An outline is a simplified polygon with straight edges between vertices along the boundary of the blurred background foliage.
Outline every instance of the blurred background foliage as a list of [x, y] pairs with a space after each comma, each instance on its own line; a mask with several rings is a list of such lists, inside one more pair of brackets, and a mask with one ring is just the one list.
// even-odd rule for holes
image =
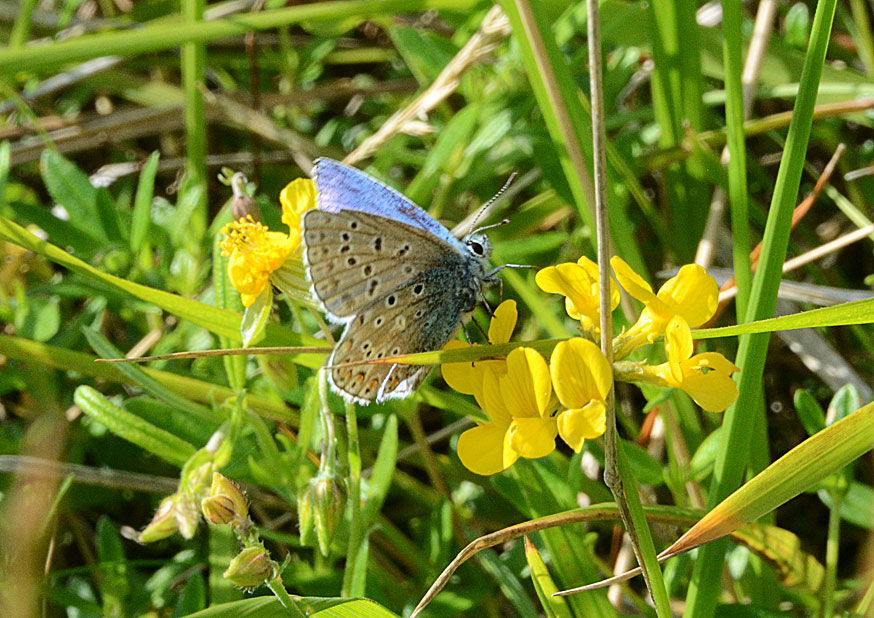
[[[520, 178], [488, 221], [511, 220], [491, 233], [495, 263], [549, 265], [594, 255], [592, 225], [566, 167], [567, 159], [526, 32], [500, 24], [470, 65], [456, 64], [492, 6], [466, 0], [366, 0], [307, 4], [261, 1], [20, 0], [0, 3], [0, 114], [0, 213], [5, 221], [0, 242], [0, 477], [3, 599], [11, 616], [182, 616], [248, 597], [220, 576], [238, 547], [227, 529], [202, 525], [190, 540], [177, 535], [147, 546], [130, 541], [177, 486], [181, 466], [230, 418], [238, 422], [231, 458], [221, 471], [247, 490], [252, 513], [291, 593], [308, 597], [364, 596], [385, 606], [310, 605], [318, 615], [408, 615], [451, 557], [477, 536], [515, 523], [612, 498], [600, 480], [603, 447], [591, 440], [581, 455], [562, 450], [490, 478], [477, 477], [459, 465], [453, 441], [480, 413], [471, 399], [447, 389], [437, 373], [415, 398], [359, 409], [364, 541], [356, 563], [347, 560], [349, 509], [325, 555], [298, 531], [297, 498], [317, 472], [323, 440], [314, 377], [319, 357], [205, 358], [118, 369], [92, 363], [95, 356], [156, 354], [236, 345], [240, 306], [224, 275], [225, 262], [216, 249], [219, 228], [230, 219], [230, 189], [216, 178], [223, 166], [246, 172], [267, 226], [281, 230], [277, 195], [290, 180], [307, 175], [314, 157], [345, 158], [424, 92], [432, 97], [356, 165], [409, 196], [450, 227], [468, 217], [517, 171]], [[729, 181], [719, 156], [726, 138], [722, 8], [714, 2], [604, 0], [602, 6], [612, 239], [619, 254], [655, 284], [696, 256], [714, 196]], [[732, 545], [725, 562], [719, 616], [828, 615], [871, 606], [872, 465], [868, 456], [761, 521], [792, 537], [785, 546], [765, 540]], [[874, 198], [874, 42], [870, 1], [838, 2], [798, 199], [808, 195], [840, 143], [847, 146], [823, 192], [792, 233], [789, 251], [794, 256], [868, 223]], [[869, 326], [851, 326], [772, 338], [763, 380], [761, 443], [737, 467], [759, 470], [824, 425], [871, 401], [874, 340]], [[683, 393], [618, 386], [620, 423], [645, 503], [700, 509], [705, 505], [722, 417], [698, 410]], [[426, 610], [426, 616], [577, 616], [654, 615], [641, 582], [540, 605], [537, 562], [519, 540], [477, 554]], [[775, 11], [745, 124], [750, 233], [755, 244], [762, 234], [812, 24], [815, 2], [763, 2]], [[594, 580], [634, 564], [615, 521], [553, 529], [531, 537], [559, 588]], [[874, 258], [867, 238], [798, 269], [781, 293], [781, 313], [869, 297]], [[571, 112], [587, 120], [589, 86], [585, 3], [527, 1], [545, 35], [558, 84], [578, 104]], [[567, 336], [575, 332], [561, 302], [538, 291], [531, 271], [505, 272], [504, 296], [521, 301], [515, 341]], [[266, 344], [313, 344], [319, 325], [301, 306], [279, 300]], [[706, 265], [723, 283], [733, 267], [727, 217], [721, 218]], [[668, 590], [682, 612], [694, 557], [684, 556], [664, 567]], [[744, 5], [738, 38], [749, 41], [759, 4]], [[679, 535], [680, 527], [656, 525], [656, 545], [662, 548]], [[248, 615], [280, 615], [266, 600], [245, 605]], [[717, 339], [705, 344], [734, 358], [734, 340]], [[12, 241], [16, 224], [34, 234], [25, 249]], [[583, 123], [577, 137], [589, 166], [592, 145]], [[243, 616], [243, 606], [227, 605], [204, 616]], [[450, 85], [442, 91], [427, 90], [448, 71]], [[737, 322], [730, 305], [717, 324]], [[341, 421], [337, 436], [345, 454], [346, 428]]]

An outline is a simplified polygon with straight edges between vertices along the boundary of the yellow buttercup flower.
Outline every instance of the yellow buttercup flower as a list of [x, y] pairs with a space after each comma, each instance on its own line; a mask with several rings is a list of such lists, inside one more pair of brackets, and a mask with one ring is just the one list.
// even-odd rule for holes
[[[535, 282], [544, 292], [561, 294], [566, 297], [565, 306], [569, 317], [580, 320], [585, 333], [594, 338], [600, 330], [600, 305], [598, 265], [583, 255], [576, 264], [571, 262], [542, 268], [535, 277]], [[611, 311], [617, 307], [620, 301], [619, 290], [611, 278]]]
[[566, 409], [557, 416], [557, 425], [559, 434], [566, 443], [578, 453], [581, 449], [585, 440], [597, 438], [604, 433], [606, 424], [606, 400], [612, 386], [612, 371], [606, 358], [598, 347], [590, 341], [579, 337], [558, 343], [551, 358], [551, 370], [552, 382], [559, 400]]
[[[486, 372], [492, 372], [498, 377], [506, 374], [506, 360], [489, 359], [470, 362], [445, 363], [440, 367], [444, 380], [452, 389], [462, 393], [474, 396], [481, 408], [485, 408], [482, 395], [484, 376]], [[518, 313], [515, 300], [506, 300], [496, 308], [490, 322], [488, 333], [488, 341], [493, 345], [509, 342], [518, 318]], [[452, 340], [442, 349], [447, 350], [466, 348], [470, 345], [459, 340]]]
[[550, 413], [553, 405], [550, 375], [547, 363], [539, 353], [530, 348], [517, 348], [507, 356], [507, 374], [499, 378], [494, 372], [485, 372], [482, 390], [482, 404], [491, 421], [466, 431], [460, 436], [457, 447], [459, 458], [466, 467], [477, 474], [490, 475], [506, 469], [520, 457], [537, 458], [547, 455], [554, 450], [557, 431], [556, 422]]
[[621, 286], [632, 296], [646, 305], [635, 325], [618, 337], [614, 343], [615, 359], [621, 359], [639, 346], [650, 343], [663, 334], [670, 320], [676, 316], [681, 316], [690, 327], [697, 327], [709, 320], [715, 313], [718, 303], [718, 286], [715, 280], [700, 266], [693, 264], [683, 266], [675, 277], [668, 280], [656, 294], [645, 280], [632, 270], [630, 266], [619, 257], [612, 257], [611, 262], [615, 275]]
[[272, 279], [287, 284], [279, 287], [294, 289], [300, 285], [287, 285], [299, 279], [302, 283], [302, 267], [298, 253], [301, 241], [300, 216], [306, 209], [315, 207], [315, 185], [310, 179], [297, 179], [284, 188], [280, 196], [283, 206], [282, 220], [289, 226], [289, 233], [273, 232], [250, 216], [227, 224], [221, 229], [225, 237], [220, 243], [224, 255], [229, 257], [228, 274], [231, 284], [240, 294], [244, 306], [249, 308], [265, 290]]
[[643, 366], [644, 372], [657, 375], [663, 385], [681, 389], [691, 396], [696, 403], [704, 409], [711, 412], [722, 412], [738, 398], [737, 384], [730, 376], [740, 369], [719, 353], [709, 352], [693, 355], [693, 344], [689, 325], [682, 317], [676, 316], [668, 324], [665, 334], [665, 345], [669, 362], [653, 367]]

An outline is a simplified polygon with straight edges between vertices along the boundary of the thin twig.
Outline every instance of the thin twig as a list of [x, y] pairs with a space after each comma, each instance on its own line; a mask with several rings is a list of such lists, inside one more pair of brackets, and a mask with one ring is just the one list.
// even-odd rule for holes
[[469, 68], [493, 51], [502, 40], [509, 35], [511, 31], [509, 23], [500, 6], [495, 5], [485, 16], [478, 30], [447, 65], [429, 87], [411, 103], [391, 116], [380, 128], [377, 132], [365, 140], [342, 161], [348, 165], [353, 165], [369, 157], [390, 139], [399, 133], [403, 133], [410, 125], [418, 125], [438, 105], [452, 94], [459, 87], [461, 75]]

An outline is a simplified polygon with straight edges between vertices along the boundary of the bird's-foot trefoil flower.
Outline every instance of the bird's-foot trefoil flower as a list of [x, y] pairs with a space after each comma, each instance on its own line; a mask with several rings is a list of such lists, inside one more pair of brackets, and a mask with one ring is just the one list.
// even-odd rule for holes
[[[576, 263], [570, 262], [547, 267], [540, 270], [535, 277], [535, 282], [545, 292], [565, 295], [565, 307], [569, 316], [580, 321], [583, 334], [594, 340], [600, 335], [600, 310], [599, 277], [597, 264], [583, 255]], [[611, 296], [610, 303], [611, 311], [618, 306], [620, 299], [618, 288], [611, 277]]]
[[495, 372], [485, 371], [481, 396], [489, 422], [466, 431], [460, 436], [457, 447], [459, 456], [465, 467], [478, 474], [489, 475], [502, 471], [514, 463], [519, 457], [536, 458], [546, 456], [554, 450], [557, 431], [556, 421], [551, 413], [554, 406], [549, 369], [547, 363], [538, 352], [530, 348], [516, 348], [507, 357], [506, 375], [498, 377]]
[[684, 265], [676, 275], [670, 279], [655, 293], [646, 281], [632, 270], [630, 266], [619, 257], [612, 257], [611, 264], [619, 284], [632, 296], [644, 304], [644, 308], [638, 320], [629, 330], [614, 339], [614, 358], [618, 360], [625, 357], [636, 348], [652, 342], [664, 333], [669, 322], [675, 316], [681, 316], [690, 327], [697, 327], [709, 320], [715, 313], [718, 302], [718, 284], [701, 266], [694, 264]]
[[[444, 380], [452, 389], [465, 394], [474, 395], [480, 407], [484, 408], [482, 393], [484, 376], [486, 372], [492, 372], [499, 377], [506, 374], [506, 361], [502, 359], [485, 359], [480, 361], [466, 362], [446, 363], [441, 366], [441, 370]], [[495, 345], [509, 342], [517, 321], [518, 313], [515, 300], [508, 300], [501, 303], [495, 310], [490, 322], [488, 333], [489, 344]], [[468, 348], [469, 344], [459, 340], [452, 340], [442, 349], [447, 350]]]
[[689, 326], [682, 317], [675, 316], [668, 324], [665, 334], [665, 346], [669, 362], [654, 366], [643, 365], [641, 368], [648, 381], [653, 381], [662, 385], [680, 389], [690, 395], [696, 403], [704, 409], [711, 412], [722, 412], [738, 398], [737, 386], [731, 375], [740, 369], [719, 353], [709, 352], [693, 355], [693, 342]]
[[576, 452], [580, 452], [585, 440], [597, 438], [604, 433], [606, 425], [606, 400], [612, 386], [613, 377], [608, 361], [599, 348], [593, 342], [580, 338], [574, 338], [558, 344], [553, 353], [550, 367], [553, 386], [560, 402], [565, 408], [557, 417], [557, 424], [559, 435]]

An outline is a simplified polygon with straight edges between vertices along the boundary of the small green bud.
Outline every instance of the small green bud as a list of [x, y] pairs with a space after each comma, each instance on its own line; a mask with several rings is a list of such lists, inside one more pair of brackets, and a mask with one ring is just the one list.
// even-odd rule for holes
[[318, 541], [320, 551], [325, 556], [329, 555], [331, 541], [343, 517], [345, 506], [345, 488], [342, 480], [334, 475], [322, 474], [317, 480], [313, 488], [313, 510]]
[[252, 589], [276, 577], [277, 565], [273, 562], [265, 549], [261, 546], [246, 547], [236, 556], [232, 559], [229, 566], [223, 574], [225, 578], [241, 588]]
[[297, 502], [301, 544], [305, 546], [314, 546], [314, 535], [313, 500], [313, 483], [311, 482], [299, 493]]
[[143, 543], [151, 543], [168, 537], [178, 530], [178, 526], [175, 511], [176, 502], [178, 498], [178, 494], [174, 494], [163, 499], [151, 521], [139, 534], [139, 541]]
[[208, 496], [201, 501], [201, 508], [206, 519], [214, 524], [228, 524], [236, 526], [242, 526], [248, 522], [248, 506], [245, 498], [238, 486], [229, 479], [216, 471], [213, 475], [212, 484]]

